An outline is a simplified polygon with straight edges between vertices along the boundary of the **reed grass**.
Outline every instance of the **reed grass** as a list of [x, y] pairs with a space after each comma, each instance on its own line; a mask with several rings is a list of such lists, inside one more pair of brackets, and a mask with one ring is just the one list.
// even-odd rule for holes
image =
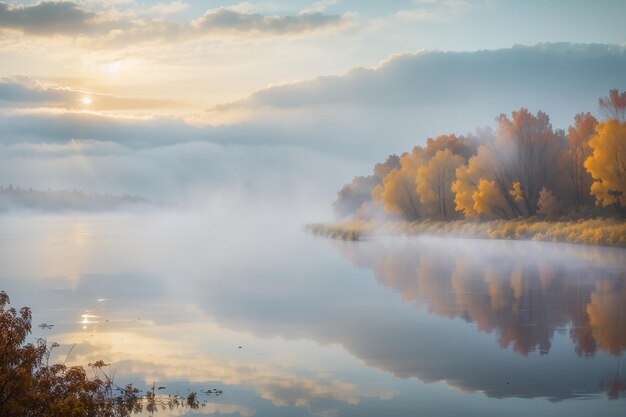
[[389, 222], [376, 222], [350, 221], [338, 223], [326, 223], [310, 224], [306, 226], [308, 231], [316, 235], [337, 239], [355, 241], [364, 239], [370, 236], [392, 236], [397, 235], [404, 236], [427, 235], [476, 238], [528, 240], [575, 243], [588, 245], [626, 247], [626, 221], [622, 220], [602, 218], [565, 221], [549, 221], [532, 218], [525, 219], [485, 221], [481, 222], [465, 220], [445, 221]]

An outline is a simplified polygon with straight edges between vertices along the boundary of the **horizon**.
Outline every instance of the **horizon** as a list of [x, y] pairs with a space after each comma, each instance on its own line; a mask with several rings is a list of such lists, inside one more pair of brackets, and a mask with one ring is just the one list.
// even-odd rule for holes
[[[523, 108], [548, 113], [555, 129], [568, 129], [577, 113], [590, 112], [600, 118], [596, 101], [611, 89], [626, 90], [626, 37], [619, 17], [626, 12], [626, 4], [609, 0], [595, 3], [557, 1], [546, 3], [476, 0], [405, 0], [392, 2], [316, 1], [173, 1], [90, 0], [86, 1], [0, 1], [0, 134], [0, 176], [3, 184], [39, 189], [78, 189], [88, 192], [141, 195], [158, 202], [193, 202], [214, 191], [238, 187], [249, 193], [278, 191], [298, 194], [281, 176], [295, 177], [318, 195], [312, 201], [332, 201], [332, 192], [358, 174], [367, 176], [373, 164], [391, 154], [400, 154], [441, 134], [467, 134], [477, 128], [495, 127], [496, 116]], [[243, 164], [258, 172], [253, 176], [227, 168]], [[317, 166], [320, 179], [314, 181], [305, 171]], [[151, 178], [163, 184], [156, 188]], [[279, 181], [267, 190], [269, 181]], [[121, 165], [111, 159], [125, 159]]]
[[626, 395], [626, 0], [550, 0], [0, 0], [0, 340], [0, 416], [188, 417], [193, 416], [273, 417], [486, 416], [623, 417]]

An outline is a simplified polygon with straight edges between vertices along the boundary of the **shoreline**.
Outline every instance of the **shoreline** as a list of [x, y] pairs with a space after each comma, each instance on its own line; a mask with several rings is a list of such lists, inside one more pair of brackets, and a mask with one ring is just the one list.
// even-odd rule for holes
[[551, 221], [530, 218], [528, 219], [480, 221], [458, 220], [451, 221], [389, 222], [371, 222], [350, 221], [334, 223], [317, 223], [305, 225], [306, 230], [315, 235], [339, 240], [354, 241], [363, 240], [370, 236], [407, 236], [428, 235], [446, 237], [485, 239], [524, 240], [581, 244], [592, 246], [602, 246], [626, 248], [626, 220], [600, 218], [594, 219]]

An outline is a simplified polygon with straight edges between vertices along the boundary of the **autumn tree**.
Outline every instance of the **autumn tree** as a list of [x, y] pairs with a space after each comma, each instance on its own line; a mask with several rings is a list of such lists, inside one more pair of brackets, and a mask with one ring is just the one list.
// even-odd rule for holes
[[556, 196], [553, 195], [549, 190], [544, 187], [540, 190], [538, 202], [538, 208], [537, 213], [551, 219], [557, 218], [561, 211], [561, 206]]
[[354, 214], [362, 204], [371, 199], [371, 193], [379, 182], [373, 175], [368, 176], [357, 176], [349, 183], [344, 185], [337, 193], [337, 198], [333, 203], [333, 208], [335, 213], [338, 218], [345, 218]]
[[[510, 119], [504, 113], [498, 117], [498, 126], [495, 143], [479, 146], [477, 155], [469, 159], [468, 165], [457, 170], [457, 178], [452, 187], [456, 194], [455, 201], [457, 210], [464, 212], [467, 217], [475, 217], [483, 213], [511, 217], [536, 214], [538, 206], [539, 193], [542, 187], [553, 188], [557, 166], [553, 161], [558, 160], [563, 150], [563, 145], [552, 128], [548, 117], [543, 111], [533, 115], [527, 109], [523, 108], [518, 111], [514, 111]], [[497, 204], [489, 204], [481, 199], [486, 195], [491, 195], [497, 200]], [[497, 211], [485, 213], [487, 205]], [[481, 180], [483, 188], [482, 193], [477, 193]], [[506, 207], [500, 206], [503, 201]], [[497, 198], [493, 192], [497, 190]]]
[[419, 196], [421, 202], [429, 214], [433, 217], [444, 219], [451, 217], [454, 213], [454, 195], [451, 189], [452, 184], [455, 178], [455, 170], [464, 163], [463, 157], [454, 153], [449, 149], [439, 151], [424, 165], [418, 168], [417, 173], [417, 181], [416, 191]]
[[590, 140], [589, 145], [592, 149], [592, 153], [583, 164], [593, 178], [593, 182], [591, 186], [591, 193], [595, 196], [597, 204], [604, 207], [615, 205], [624, 215], [626, 211], [626, 122], [621, 122], [616, 119], [610, 119], [597, 125], [595, 134]]
[[502, 193], [515, 182], [519, 182], [521, 187], [519, 198], [514, 199], [516, 204], [512, 204], [511, 200], [507, 199], [513, 210], [522, 214], [535, 215], [540, 188], [546, 186], [550, 189], [555, 178], [556, 166], [555, 162], [564, 148], [552, 128], [547, 114], [540, 112], [533, 116], [527, 109], [523, 108], [513, 113], [511, 119], [504, 115], [499, 116], [499, 130], [495, 145], [498, 168], [495, 180]]
[[405, 220], [412, 221], [419, 219], [422, 215], [422, 207], [419, 196], [416, 191], [417, 170], [426, 163], [427, 159], [424, 149], [416, 145], [411, 153], [405, 153], [400, 158], [400, 168], [396, 168], [390, 171], [384, 178], [381, 184], [375, 187], [372, 193], [372, 198], [376, 201], [383, 204], [384, 209], [387, 213], [400, 216]]
[[87, 415], [107, 417], [114, 415], [110, 403], [105, 401], [104, 393], [96, 381], [90, 381], [82, 368], [68, 367], [61, 365], [47, 365], [50, 348], [40, 340], [28, 344], [27, 339], [31, 331], [31, 310], [25, 307], [19, 310], [8, 307], [9, 299], [6, 293], [0, 291], [0, 339], [2, 343], [0, 354], [0, 416], [41, 416], [45, 417], [62, 416], [77, 417]]
[[393, 154], [388, 156], [386, 160], [382, 163], [376, 163], [373, 170], [373, 176], [377, 178], [380, 183], [385, 176], [392, 170], [400, 167], [400, 159], [397, 155]]
[[27, 415], [26, 403], [35, 400], [29, 393], [33, 391], [34, 383], [32, 376], [39, 365], [40, 367], [45, 351], [41, 344], [24, 344], [31, 330], [31, 313], [29, 308], [23, 308], [18, 311], [14, 308], [7, 308], [9, 298], [6, 293], [0, 291], [0, 339], [2, 343], [0, 354], [2, 358], [0, 362], [0, 415]]
[[467, 218], [514, 218], [539, 214], [549, 217], [556, 217], [571, 208], [590, 206], [595, 196], [596, 206], [616, 206], [626, 215], [626, 185], [624, 116], [626, 112], [626, 94], [611, 89], [609, 96], [599, 99], [600, 108], [611, 118], [601, 124], [589, 113], [581, 113], [575, 116], [574, 123], [566, 132], [561, 129], [554, 130], [547, 115], [540, 111], [533, 115], [525, 107], [508, 115], [502, 114], [497, 118], [498, 126], [495, 134], [489, 129], [462, 136], [451, 134], [428, 138], [424, 146], [416, 146], [410, 154], [404, 154], [399, 158], [392, 156], [383, 164], [377, 164], [373, 175], [356, 178], [338, 193], [335, 209], [340, 214], [370, 219], [380, 215], [381, 205], [387, 214], [393, 214], [410, 221], [420, 218], [435, 218], [444, 219], [453, 217], [452, 206]]
[[513, 215], [500, 191], [492, 178], [492, 174], [496, 168], [493, 164], [494, 158], [491, 153], [491, 148], [485, 145], [483, 145], [478, 148], [476, 155], [469, 160], [468, 164], [458, 167], [456, 171], [456, 179], [451, 186], [451, 190], [455, 195], [455, 209], [463, 213], [466, 218], [477, 218], [480, 216], [491, 217], [489, 216], [503, 217], [507, 218]]
[[50, 355], [56, 344], [49, 345], [43, 340], [28, 341], [31, 330], [31, 310], [25, 307], [18, 310], [9, 306], [9, 296], [0, 290], [0, 416], [39, 417], [126, 417], [144, 410], [152, 412], [158, 409], [181, 407], [198, 409], [200, 405], [195, 393], [191, 392], [188, 396], [157, 396], [154, 389], [145, 396], [140, 395], [140, 391], [131, 385], [121, 387], [114, 384], [112, 377], [102, 370], [108, 365], [101, 361], [89, 365], [94, 372], [94, 378], [89, 378], [83, 367], [70, 367], [63, 364], [50, 364]]
[[392, 170], [400, 167], [399, 157], [396, 155], [390, 155], [384, 163], [377, 163], [374, 168], [372, 175], [366, 176], [358, 176], [353, 179], [351, 183], [345, 184], [337, 194], [337, 198], [333, 204], [335, 214], [340, 218], [344, 218], [353, 215], [365, 204], [372, 200], [371, 194], [376, 186], [382, 183], [383, 178]]
[[561, 162], [562, 166], [565, 194], [572, 204], [579, 206], [585, 205], [593, 201], [590, 191], [592, 180], [591, 176], [584, 166], [585, 160], [591, 155], [592, 151], [589, 142], [590, 138], [595, 134], [595, 129], [598, 122], [596, 118], [589, 113], [580, 113], [575, 116], [575, 123], [568, 128], [568, 132], [566, 137], [567, 143], [567, 148], [562, 154]]
[[453, 196], [450, 187], [454, 178], [454, 171], [476, 152], [477, 146], [481, 139], [481, 131], [475, 135], [459, 136], [452, 134], [428, 138], [424, 147], [415, 146], [410, 154], [403, 154], [400, 159], [400, 167], [390, 171], [372, 193], [373, 200], [382, 204], [386, 213], [399, 216], [406, 220], [415, 220], [421, 217], [447, 218], [454, 214], [453, 205]]
[[475, 191], [472, 196], [473, 200], [473, 208], [476, 214], [488, 217], [493, 216], [503, 218], [511, 218], [512, 215], [506, 200], [501, 193], [494, 180], [487, 180], [481, 178]]
[[430, 158], [434, 157], [437, 152], [441, 151], [448, 150], [453, 154], [462, 157], [465, 162], [472, 156], [475, 155], [478, 145], [481, 140], [482, 139], [475, 135], [459, 136], [452, 134], [448, 135], [441, 135], [434, 138], [427, 138], [424, 149], [427, 157]]
[[626, 121], [625, 117], [626, 113], [626, 91], [621, 93], [621, 95], [617, 89], [613, 89], [609, 91], [609, 96], [607, 97], [600, 98], [598, 102], [600, 108], [609, 118], [622, 122]]

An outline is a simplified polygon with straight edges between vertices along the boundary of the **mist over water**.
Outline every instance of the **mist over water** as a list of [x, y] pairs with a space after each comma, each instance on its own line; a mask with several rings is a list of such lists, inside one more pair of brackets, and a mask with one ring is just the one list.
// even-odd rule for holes
[[[625, 374], [622, 359], [626, 341], [623, 326], [626, 301], [626, 255], [624, 250], [550, 243], [447, 239], [428, 237], [339, 242], [308, 235], [305, 224], [333, 219], [332, 205], [337, 189], [356, 174], [370, 172], [370, 163], [312, 149], [276, 145], [238, 146], [197, 142], [143, 147], [86, 141], [69, 144], [2, 145], [0, 173], [23, 190], [36, 183], [38, 200], [9, 200], [0, 209], [0, 287], [11, 296], [12, 305], [32, 307], [34, 336], [58, 344], [53, 360], [81, 366], [100, 360], [110, 363], [119, 384], [132, 383], [144, 390], [156, 383], [170, 393], [219, 389], [225, 394], [200, 398], [208, 402], [200, 415], [279, 416], [403, 416], [419, 410], [428, 415], [526, 415], [585, 416], [599, 412], [608, 417], [623, 414]], [[145, 198], [140, 205], [116, 204], [127, 194]]]
[[239, 198], [229, 194], [184, 208], [155, 208], [146, 212], [82, 213], [7, 212], [0, 219], [0, 284], [11, 296], [13, 305], [33, 307], [33, 325], [52, 324], [52, 329], [34, 328], [34, 335], [62, 344], [56, 353], [62, 361], [75, 343], [67, 362], [82, 365], [100, 359], [112, 364], [118, 381], [133, 382], [144, 388], [155, 381], [173, 391], [224, 389], [223, 396], [207, 398], [211, 410], [225, 414], [269, 416], [320, 415], [404, 415], [416, 409], [440, 415], [514, 415], [519, 403], [541, 415], [585, 415], [602, 409], [602, 415], [622, 415], [625, 403], [619, 393], [625, 377], [622, 361], [626, 340], [623, 330], [626, 278], [624, 250], [548, 243], [428, 238], [375, 239], [361, 242], [338, 242], [307, 235], [302, 224], [317, 219], [322, 210], [299, 198], [265, 201]]
[[[626, 245], [624, 166], [626, 119], [626, 3], [612, 0], [531, 2], [474, 0], [236, 0], [0, 0], [0, 416], [85, 414], [84, 407], [122, 416], [121, 407], [167, 404], [174, 407], [141, 416], [326, 417], [466, 416], [471, 417], [624, 417], [626, 408], [626, 249], [495, 239], [499, 237], [618, 246]], [[138, 398], [119, 401], [139, 388]]]

